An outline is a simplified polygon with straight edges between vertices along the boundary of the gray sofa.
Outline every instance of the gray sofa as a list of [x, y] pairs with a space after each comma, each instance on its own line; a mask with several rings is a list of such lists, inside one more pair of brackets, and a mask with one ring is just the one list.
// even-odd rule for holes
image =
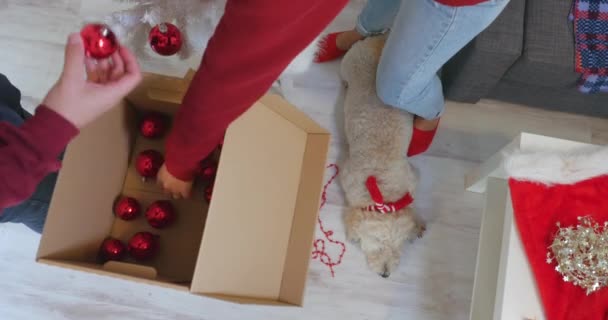
[[446, 98], [455, 101], [477, 103], [482, 97], [553, 110], [584, 114], [595, 116], [608, 117], [608, 93], [582, 94], [575, 87], [580, 74], [574, 73], [574, 43], [572, 23], [567, 19], [573, 0], [512, 0], [495, 22], [448, 62], [442, 70], [442, 76]]

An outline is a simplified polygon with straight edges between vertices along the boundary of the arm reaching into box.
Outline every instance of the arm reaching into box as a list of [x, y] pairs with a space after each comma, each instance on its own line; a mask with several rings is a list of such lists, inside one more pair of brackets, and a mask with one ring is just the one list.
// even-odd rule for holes
[[346, 5], [347, 0], [292, 0], [288, 1], [266, 0], [234, 1], [229, 0], [223, 17], [209, 42], [200, 67], [193, 80], [175, 120], [175, 126], [168, 139], [166, 147], [166, 165], [159, 174], [159, 181], [167, 191], [178, 197], [185, 197], [189, 195], [192, 180], [200, 160], [206, 157], [220, 142], [229, 124], [248, 109], [265, 93], [298, 53], [312, 42]]
[[[34, 191], [41, 180], [49, 173], [58, 170], [60, 166], [58, 156], [72, 138], [76, 136], [80, 129], [114, 106], [140, 82], [141, 76], [139, 67], [133, 54], [125, 48], [120, 48], [111, 58], [111, 63], [107, 61], [96, 64], [85, 58], [84, 48], [79, 34], [71, 34], [66, 48], [65, 63], [61, 77], [49, 92], [34, 116], [24, 121], [10, 104], [19, 102], [19, 92], [6, 81], [17, 97], [0, 105], [0, 160], [0, 210], [13, 206], [29, 197]], [[88, 81], [84, 76], [88, 73]]]

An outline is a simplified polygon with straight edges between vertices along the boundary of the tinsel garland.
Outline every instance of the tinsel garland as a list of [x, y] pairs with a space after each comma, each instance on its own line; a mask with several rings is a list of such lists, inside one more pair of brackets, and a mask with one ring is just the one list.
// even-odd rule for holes
[[555, 270], [561, 274], [565, 282], [570, 282], [584, 289], [588, 295], [607, 286], [608, 286], [608, 222], [604, 222], [602, 226], [590, 217], [578, 217], [579, 224], [575, 226], [563, 227], [557, 222], [558, 230], [550, 247], [550, 252], [547, 252], [547, 263], [551, 263], [556, 262]]

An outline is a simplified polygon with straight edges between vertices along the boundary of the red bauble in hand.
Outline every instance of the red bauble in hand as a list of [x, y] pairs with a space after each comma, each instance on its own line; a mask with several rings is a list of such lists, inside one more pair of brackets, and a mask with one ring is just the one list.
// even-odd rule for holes
[[136, 169], [139, 174], [144, 178], [155, 178], [162, 165], [164, 161], [162, 154], [157, 151], [153, 150], [145, 150], [139, 154], [136, 160]]
[[150, 205], [146, 211], [145, 215], [148, 222], [152, 227], [160, 229], [168, 226], [174, 222], [176, 218], [175, 210], [173, 206], [170, 201], [164, 200], [160, 200], [162, 201], [157, 201]]
[[213, 185], [208, 185], [204, 190], [204, 197], [207, 202], [210, 203], [212, 198], [213, 189]]
[[159, 247], [158, 240], [158, 236], [148, 232], [139, 232], [134, 235], [130, 240], [128, 246], [128, 251], [131, 256], [138, 261], [142, 261], [149, 260], [155, 257]]
[[210, 181], [214, 180], [217, 172], [217, 164], [214, 160], [206, 159], [201, 162], [201, 164], [199, 173], [199, 177], [205, 181]]
[[80, 32], [84, 45], [87, 56], [96, 59], [105, 59], [111, 56], [119, 48], [119, 44], [114, 33], [110, 29], [106, 24], [88, 24]]
[[102, 244], [100, 248], [100, 252], [99, 253], [101, 258], [104, 262], [112, 260], [117, 261], [122, 260], [124, 257], [126, 252], [126, 248], [124, 244], [120, 240], [113, 238], [107, 238]]
[[162, 23], [152, 28], [152, 29], [149, 35], [149, 41], [150, 45], [155, 52], [161, 55], [166, 56], [170, 56], [176, 54], [181, 49], [183, 41], [181, 32], [178, 27], [170, 23]]
[[132, 220], [136, 218], [141, 212], [141, 207], [139, 203], [136, 199], [129, 197], [121, 197], [116, 203], [114, 207], [114, 212], [116, 216], [124, 220]]
[[144, 116], [141, 122], [140, 127], [140, 133], [145, 137], [151, 139], [157, 139], [162, 137], [166, 133], [168, 126], [167, 122], [167, 118], [163, 115], [159, 113], [149, 113]]

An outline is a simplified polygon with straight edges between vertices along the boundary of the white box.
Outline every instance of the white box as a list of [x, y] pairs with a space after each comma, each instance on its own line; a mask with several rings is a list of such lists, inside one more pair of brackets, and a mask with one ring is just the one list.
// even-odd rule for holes
[[532, 271], [529, 265], [514, 219], [512, 204], [509, 192], [507, 175], [502, 165], [505, 158], [517, 151], [565, 151], [590, 146], [589, 144], [525, 133], [523, 133], [465, 177], [466, 189], [473, 192], [486, 192], [485, 204], [480, 231], [479, 245], [470, 316], [470, 320], [544, 320], [543, 308]]

